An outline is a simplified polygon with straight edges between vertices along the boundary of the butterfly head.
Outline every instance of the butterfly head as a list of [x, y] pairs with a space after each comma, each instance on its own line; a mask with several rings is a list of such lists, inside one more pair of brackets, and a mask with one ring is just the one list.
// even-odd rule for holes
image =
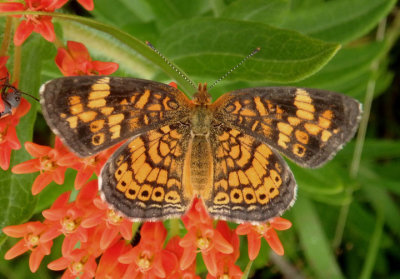
[[211, 103], [211, 95], [208, 93], [207, 88], [207, 83], [201, 84], [200, 82], [198, 88], [197, 92], [194, 95], [192, 102], [196, 105], [210, 105]]
[[[16, 107], [19, 105], [21, 97], [21, 93], [19, 90], [12, 86], [7, 86], [3, 87], [2, 95], [3, 101], [7, 102], [11, 107]], [[8, 89], [10, 90], [7, 90]]]
[[4, 110], [0, 112], [0, 118], [2, 118], [8, 115], [13, 114], [13, 112], [18, 106], [20, 102], [21, 98], [21, 92], [16, 88], [8, 84], [4, 84], [2, 89], [1, 92], [1, 96], [0, 96], [4, 103]]

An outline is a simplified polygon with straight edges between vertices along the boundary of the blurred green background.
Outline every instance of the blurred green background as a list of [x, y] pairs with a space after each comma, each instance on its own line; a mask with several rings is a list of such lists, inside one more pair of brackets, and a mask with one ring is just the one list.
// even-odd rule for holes
[[[364, 115], [358, 135], [338, 153], [336, 157], [322, 168], [309, 170], [290, 164], [299, 186], [297, 203], [282, 216], [295, 224], [290, 230], [278, 233], [285, 248], [285, 256], [275, 256], [264, 241], [259, 256], [253, 264], [249, 278], [400, 278], [400, 202], [400, 39], [400, 3], [395, 0], [208, 0], [95, 0], [95, 9], [89, 13], [73, 0], [53, 20], [58, 38], [82, 42], [87, 46], [94, 59], [119, 63], [120, 67], [115, 75], [144, 78], [164, 82], [177, 81], [180, 88], [190, 96], [195, 89], [142, 42], [149, 41], [194, 81], [213, 83], [257, 47], [261, 47], [261, 51], [209, 91], [214, 100], [225, 92], [240, 88], [271, 85], [313, 87], [339, 92], [353, 97], [364, 103]], [[35, 198], [29, 194], [34, 175], [14, 175], [9, 171], [0, 171], [0, 204], [6, 205], [0, 212], [0, 227], [32, 220], [42, 220], [41, 211], [49, 207], [59, 194], [73, 188], [74, 171], [69, 170], [64, 186], [52, 185]], [[22, 72], [19, 86], [22, 91], [37, 95], [40, 84], [50, 79], [61, 76], [54, 62], [56, 51], [54, 45], [35, 34], [26, 41], [22, 48]], [[56, 242], [51, 255], [45, 258], [38, 272], [32, 275], [28, 269], [28, 254], [7, 262], [3, 254], [17, 241], [0, 234], [0, 276], [6, 278], [54, 278], [62, 275], [46, 269], [47, 263], [59, 257], [60, 241]], [[18, 134], [21, 142], [32, 140], [41, 144], [51, 144], [50, 133], [40, 113], [39, 104], [32, 102], [32, 109], [18, 127]], [[241, 255], [237, 263], [244, 270], [248, 262], [246, 239], [241, 239]], [[26, 151], [22, 149], [12, 154], [11, 166], [30, 158]], [[0, 30], [4, 29], [5, 18], [0, 16]]]

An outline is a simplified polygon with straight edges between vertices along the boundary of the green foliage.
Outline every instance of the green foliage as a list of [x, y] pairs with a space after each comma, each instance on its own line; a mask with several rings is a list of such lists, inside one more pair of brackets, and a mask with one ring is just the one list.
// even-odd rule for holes
[[[144, 43], [147, 39], [179, 69], [196, 82], [212, 82], [224, 74], [257, 47], [262, 49], [219, 84], [210, 92], [214, 99], [229, 90], [247, 87], [274, 85], [290, 85], [325, 89], [343, 93], [364, 101], [367, 93], [373, 95], [373, 103], [370, 124], [366, 137], [350, 143], [330, 162], [322, 168], [310, 170], [291, 165], [299, 187], [297, 202], [283, 217], [292, 221], [294, 226], [290, 231], [278, 232], [285, 249], [284, 261], [302, 276], [312, 278], [356, 278], [399, 277], [400, 249], [398, 245], [400, 234], [400, 173], [399, 114], [392, 113], [389, 120], [383, 119], [391, 110], [398, 109], [399, 101], [397, 96], [397, 107], [390, 102], [395, 93], [399, 94], [398, 87], [392, 85], [395, 76], [399, 77], [399, 47], [400, 13], [393, 11], [380, 42], [375, 39], [378, 26], [395, 8], [396, 0], [306, 0], [251, 0], [186, 1], [182, 0], [112, 0], [96, 0], [92, 18], [73, 15], [73, 11], [53, 15], [58, 37], [64, 41], [71, 40], [85, 43], [95, 60], [118, 62], [120, 66], [117, 75], [152, 79], [163, 82], [175, 81], [190, 96], [194, 90], [189, 82], [168, 65]], [[69, 171], [64, 185], [51, 185], [37, 197], [32, 196], [30, 190], [35, 175], [16, 175], [0, 169], [0, 227], [25, 222], [33, 216], [40, 219], [41, 210], [48, 208], [58, 195], [72, 188], [74, 173]], [[53, 63], [56, 52], [53, 46], [35, 33], [23, 44], [21, 80], [18, 88], [36, 96], [41, 82], [61, 75]], [[289, 272], [271, 256], [269, 246], [263, 242], [259, 257], [249, 265], [246, 242], [241, 240], [241, 256], [237, 263], [243, 271], [247, 268], [248, 278], [261, 274], [272, 277], [275, 271], [287, 276]], [[19, 123], [17, 132], [21, 144], [34, 139], [34, 128], [44, 124], [37, 123], [36, 115], [41, 113], [39, 104], [31, 101], [32, 109]], [[15, 262], [0, 261], [0, 274], [9, 278], [32, 278], [25, 255]], [[30, 159], [30, 155], [22, 148], [12, 154], [11, 166]], [[16, 242], [0, 233], [1, 257]], [[55, 276], [42, 264], [36, 278], [51, 278]], [[353, 154], [356, 147], [363, 143], [362, 155], [359, 167]], [[356, 167], [356, 174], [350, 175], [350, 166]], [[0, 27], [4, 29], [4, 17], [0, 17]], [[12, 69], [12, 58], [8, 68]]]

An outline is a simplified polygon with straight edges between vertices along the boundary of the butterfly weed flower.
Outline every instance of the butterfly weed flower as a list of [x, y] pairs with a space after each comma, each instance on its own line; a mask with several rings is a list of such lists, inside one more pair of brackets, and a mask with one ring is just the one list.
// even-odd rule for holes
[[49, 269], [58, 271], [66, 269], [62, 277], [64, 279], [73, 279], [78, 278], [82, 279], [93, 278], [95, 274], [95, 272], [97, 265], [94, 255], [88, 255], [86, 249], [76, 249], [71, 252], [56, 260], [48, 264]]
[[101, 257], [97, 268], [95, 278], [98, 279], [122, 278], [127, 269], [128, 265], [123, 264], [116, 260], [119, 256], [126, 253], [130, 250], [130, 246], [125, 243], [127, 242], [120, 240], [106, 250]]
[[9, 168], [11, 153], [12, 150], [18, 150], [21, 146], [17, 136], [16, 130], [16, 126], [17, 126], [21, 117], [28, 113], [31, 106], [29, 102], [22, 98], [21, 97], [21, 102], [12, 115], [9, 115], [0, 119], [0, 166], [3, 170], [7, 170]]
[[29, 222], [24, 224], [5, 227], [2, 230], [5, 234], [11, 237], [18, 238], [23, 238], [12, 247], [12, 248], [7, 251], [5, 255], [5, 259], [8, 260], [12, 259], [30, 250], [31, 252], [29, 260], [29, 267], [32, 272], [36, 272], [44, 256], [50, 254], [50, 251], [53, 244], [53, 240], [44, 240], [42, 237], [43, 233], [48, 230], [48, 225], [42, 223], [38, 221], [34, 222]]
[[233, 253], [233, 247], [222, 235], [218, 230], [214, 229], [213, 224], [213, 220], [208, 215], [201, 200], [196, 198], [193, 202], [193, 204], [185, 216], [181, 218], [188, 232], [178, 244], [184, 248], [184, 251], [180, 263], [181, 269], [185, 269], [194, 262], [198, 251], [202, 254], [203, 259], [206, 266], [211, 275], [216, 276], [218, 268], [217, 265], [217, 257], [218, 253], [229, 254]]
[[261, 245], [261, 238], [263, 238], [267, 241], [271, 248], [276, 254], [280, 255], [284, 255], [284, 249], [280, 240], [275, 230], [286, 230], [290, 228], [292, 224], [289, 220], [280, 217], [276, 217], [265, 223], [257, 225], [253, 225], [249, 223], [240, 224], [236, 229], [236, 233], [239, 235], [247, 235], [248, 243], [248, 251], [250, 260], [254, 260], [257, 256], [259, 252]]
[[174, 263], [168, 265], [168, 271], [167, 269], [168, 277], [170, 279], [176, 279], [185, 278], [200, 279], [200, 277], [195, 274], [196, 270], [196, 263], [194, 260], [191, 265], [187, 266], [185, 269], [181, 269], [180, 264], [184, 251], [184, 248], [179, 245], [179, 243], [181, 239], [179, 236], [175, 236], [170, 239], [166, 245], [165, 250], [166, 250], [172, 253], [177, 260], [177, 261], [174, 265]]
[[54, 270], [65, 270], [62, 278], [93, 278], [95, 274], [97, 267], [97, 263], [96, 259], [104, 253], [104, 250], [99, 246], [102, 229], [98, 227], [88, 230], [88, 235], [90, 235], [90, 240], [81, 242], [80, 243], [79, 247], [72, 250], [62, 251], [63, 256], [60, 258], [52, 262], [48, 266], [48, 268]]
[[75, 189], [77, 190], [81, 189], [84, 184], [88, 181], [93, 174], [99, 176], [102, 168], [105, 163], [112, 154], [121, 144], [117, 144], [117, 145], [107, 149], [93, 156], [81, 158], [72, 153], [67, 153], [57, 161], [59, 165], [63, 166], [77, 170], [77, 173], [74, 184]]
[[[19, 24], [15, 32], [14, 37], [14, 44], [18, 46], [23, 44], [24, 41], [34, 32], [41, 34], [47, 41], [53, 42], [55, 39], [55, 34], [51, 16], [31, 15], [24, 15], [22, 20]], [[34, 11], [53, 12], [57, 9], [62, 7], [69, 0], [25, 0], [25, 3], [15, 2], [0, 3], [0, 12], [30, 11]], [[22, 17], [17, 15], [14, 17]]]
[[[100, 241], [100, 247], [105, 250], [118, 236], [122, 236], [125, 240], [129, 241], [133, 238], [132, 227], [132, 223], [129, 219], [124, 218], [115, 211], [109, 208], [107, 204], [102, 201], [99, 197], [98, 197], [93, 200], [94, 205], [96, 206], [97, 210], [91, 213], [86, 219], [82, 221], [82, 227], [89, 228], [97, 226], [103, 226], [103, 230], [102, 235]], [[97, 184], [96, 187], [96, 193], [97, 191]]]
[[46, 220], [45, 222], [50, 226], [49, 230], [42, 237], [46, 239], [53, 239], [62, 234], [65, 236], [62, 247], [63, 254], [72, 250], [78, 242], [84, 243], [88, 241], [88, 233], [89, 229], [82, 226], [81, 224], [95, 209], [93, 201], [97, 194], [97, 180], [93, 180], [86, 184], [78, 194], [75, 201], [69, 203], [70, 192], [65, 193], [60, 196], [48, 210], [44, 210], [42, 213]]
[[118, 64], [113, 62], [109, 62], [95, 61], [92, 60], [88, 51], [84, 44], [77, 42], [72, 41], [68, 41], [66, 48], [62, 47], [58, 48], [57, 57], [56, 55], [55, 61], [58, 67], [64, 76], [92, 75], [109, 75], [115, 72], [118, 68]]
[[140, 230], [141, 236], [139, 244], [126, 253], [122, 254], [118, 259], [119, 262], [129, 265], [122, 279], [133, 278], [155, 278], [159, 277], [164, 278], [166, 277], [166, 272], [163, 263], [166, 251], [162, 249], [167, 235], [167, 231], [162, 223], [163, 222], [145, 222]]
[[210, 272], [207, 276], [207, 279], [228, 278], [234, 279], [238, 279], [242, 278], [243, 273], [239, 267], [235, 263], [239, 257], [240, 253], [240, 243], [238, 235], [232, 230], [228, 226], [227, 222], [223, 221], [218, 221], [216, 228], [216, 230], [220, 232], [223, 237], [232, 245], [233, 249], [232, 253], [228, 254], [218, 252], [216, 257], [217, 269], [216, 275], [214, 277]]
[[64, 180], [64, 175], [67, 168], [59, 164], [58, 161], [61, 157], [70, 152], [63, 145], [57, 136], [55, 142], [55, 147], [53, 148], [46, 146], [40, 145], [30, 142], [25, 142], [25, 148], [29, 154], [36, 158], [24, 162], [17, 165], [12, 168], [12, 172], [18, 174], [26, 173], [30, 173], [40, 171], [40, 174], [36, 178], [32, 186], [32, 194], [35, 195], [39, 193], [48, 185], [53, 181], [59, 185], [63, 184]]

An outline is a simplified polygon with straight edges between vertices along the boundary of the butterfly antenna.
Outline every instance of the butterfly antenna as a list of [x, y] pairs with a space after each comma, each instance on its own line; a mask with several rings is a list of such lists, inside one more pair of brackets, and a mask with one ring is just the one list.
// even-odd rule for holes
[[232, 68], [221, 77], [214, 82], [209, 88], [210, 89], [216, 85], [219, 82], [225, 78], [234, 71], [238, 68], [247, 60], [254, 55], [259, 52], [261, 48], [259, 47], [258, 47], [255, 49], [248, 55], [240, 61], [237, 65]]
[[32, 95], [21, 91], [18, 91], [22, 94], [30, 97], [38, 102], [40, 102], [40, 100]]
[[5, 79], [6, 81], [5, 83], [4, 81], [2, 92], [6, 92], [4, 91], [8, 88], [10, 88], [15, 91], [19, 92], [19, 93], [30, 97], [38, 102], [39, 102], [39, 99], [32, 95], [21, 91], [19, 89], [8, 83], [8, 78], [4, 78], [0, 79], [1, 80]]
[[183, 79], [191, 84], [193, 88], [197, 89], [197, 88], [193, 81], [188, 78], [185, 74], [183, 74], [181, 70], [180, 70], [174, 65], [162, 54], [153, 46], [150, 42], [146, 41], [146, 45], [148, 46], [163, 59], [166, 64], [168, 65], [182, 77]]

